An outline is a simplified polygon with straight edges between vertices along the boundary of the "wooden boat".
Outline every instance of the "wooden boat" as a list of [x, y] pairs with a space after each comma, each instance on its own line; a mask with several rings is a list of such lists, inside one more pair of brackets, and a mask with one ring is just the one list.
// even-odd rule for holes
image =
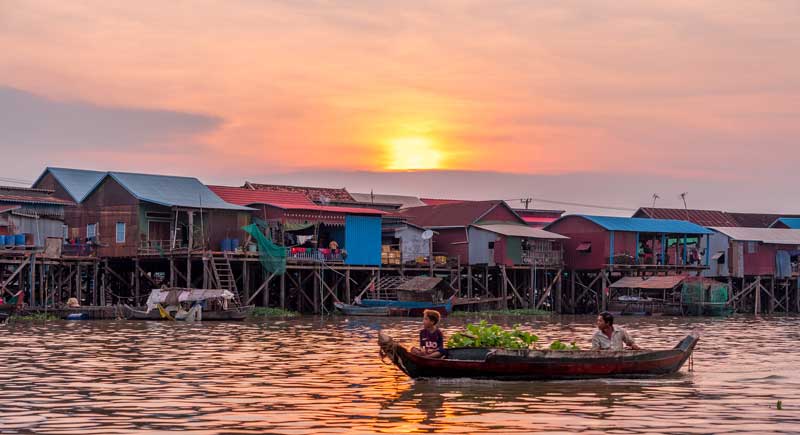
[[415, 355], [381, 331], [378, 340], [382, 357], [387, 357], [401, 370], [412, 378], [470, 378], [508, 380], [540, 380], [618, 377], [637, 377], [669, 374], [677, 372], [690, 356], [699, 338], [690, 334], [673, 348], [664, 350], [612, 351], [497, 350], [478, 348], [463, 348], [449, 349], [447, 359], [436, 359]]
[[390, 316], [390, 308], [386, 307], [375, 307], [346, 304], [341, 302], [335, 302], [334, 306], [345, 315], [352, 316]]
[[375, 299], [364, 299], [360, 301], [360, 306], [367, 307], [383, 307], [389, 309], [389, 315], [396, 316], [421, 316], [425, 310], [434, 310], [443, 315], [450, 314], [453, 310], [453, 304], [454, 298], [447, 299], [447, 301], [440, 303], [413, 301], [385, 300]]
[[[202, 321], [243, 321], [248, 317], [253, 308], [252, 306], [243, 307], [224, 310], [202, 311]], [[148, 312], [124, 305], [123, 313], [128, 320], [169, 320], [162, 317], [158, 310], [152, 310]]]

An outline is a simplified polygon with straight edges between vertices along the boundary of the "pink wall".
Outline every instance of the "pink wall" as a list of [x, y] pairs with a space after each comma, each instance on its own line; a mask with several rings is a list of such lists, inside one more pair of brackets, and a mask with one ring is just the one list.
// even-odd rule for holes
[[510, 210], [506, 207], [500, 204], [491, 211], [481, 218], [479, 222], [495, 221], [496, 222], [507, 222], [520, 223], [525, 224], [525, 222], [519, 218]]
[[452, 244], [458, 242], [467, 242], [467, 236], [466, 227], [459, 227], [461, 228], [443, 229], [436, 230], [438, 234], [434, 235], [433, 246], [435, 255], [440, 253], [452, 257], [459, 256], [462, 263], [466, 263], [469, 258], [468, 243], [462, 243]]
[[748, 253], [748, 242], [743, 242], [744, 275], [773, 275], [776, 270], [775, 262], [776, 258], [777, 245], [765, 244], [756, 244], [756, 252], [752, 254]]
[[[546, 230], [569, 237], [569, 239], [563, 240], [565, 268], [578, 270], [595, 270], [600, 269], [608, 262], [609, 252], [609, 232], [588, 220], [578, 216], [568, 216], [549, 226]], [[579, 245], [586, 242], [592, 243], [591, 253], [580, 252], [576, 250]]]

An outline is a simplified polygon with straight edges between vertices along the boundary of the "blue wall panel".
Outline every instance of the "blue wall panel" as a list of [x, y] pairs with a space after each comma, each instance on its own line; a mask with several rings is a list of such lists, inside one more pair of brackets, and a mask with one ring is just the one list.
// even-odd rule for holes
[[346, 216], [345, 225], [345, 247], [347, 254], [346, 264], [357, 265], [374, 265], [379, 266], [381, 263], [381, 217], [357, 216]]

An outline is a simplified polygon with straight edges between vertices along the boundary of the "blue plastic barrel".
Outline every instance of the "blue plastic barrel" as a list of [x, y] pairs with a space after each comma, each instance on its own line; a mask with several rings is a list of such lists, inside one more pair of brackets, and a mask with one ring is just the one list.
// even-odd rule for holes
[[4, 246], [5, 244], [5, 235], [0, 235], [0, 246]]
[[224, 238], [221, 243], [221, 250], [224, 251], [230, 251], [231, 249], [231, 239], [227, 238]]
[[5, 238], [5, 246], [14, 246], [15, 244], [15, 239], [14, 235], [7, 235]]
[[231, 239], [230, 250], [233, 251], [237, 250], [239, 247], [239, 239]]
[[15, 245], [23, 246], [27, 243], [25, 243], [25, 238], [26, 240], [25, 234], [18, 234], [14, 236], [15, 240]]

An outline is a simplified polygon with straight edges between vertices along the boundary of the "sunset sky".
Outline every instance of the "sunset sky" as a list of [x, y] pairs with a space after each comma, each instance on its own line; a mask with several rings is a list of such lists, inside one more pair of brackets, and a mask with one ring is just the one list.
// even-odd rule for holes
[[[800, 2], [794, 1], [423, 1], [134, 1], [1, 1], [0, 8], [0, 147], [6, 157], [0, 177], [32, 181], [47, 165], [191, 175], [209, 183], [272, 182], [344, 186], [351, 190], [481, 199], [529, 197], [630, 208], [650, 204], [652, 193], [660, 194], [659, 206], [680, 206], [679, 193], [688, 192], [689, 206], [744, 211], [800, 211]], [[535, 206], [618, 214], [626, 212], [540, 203]]]

